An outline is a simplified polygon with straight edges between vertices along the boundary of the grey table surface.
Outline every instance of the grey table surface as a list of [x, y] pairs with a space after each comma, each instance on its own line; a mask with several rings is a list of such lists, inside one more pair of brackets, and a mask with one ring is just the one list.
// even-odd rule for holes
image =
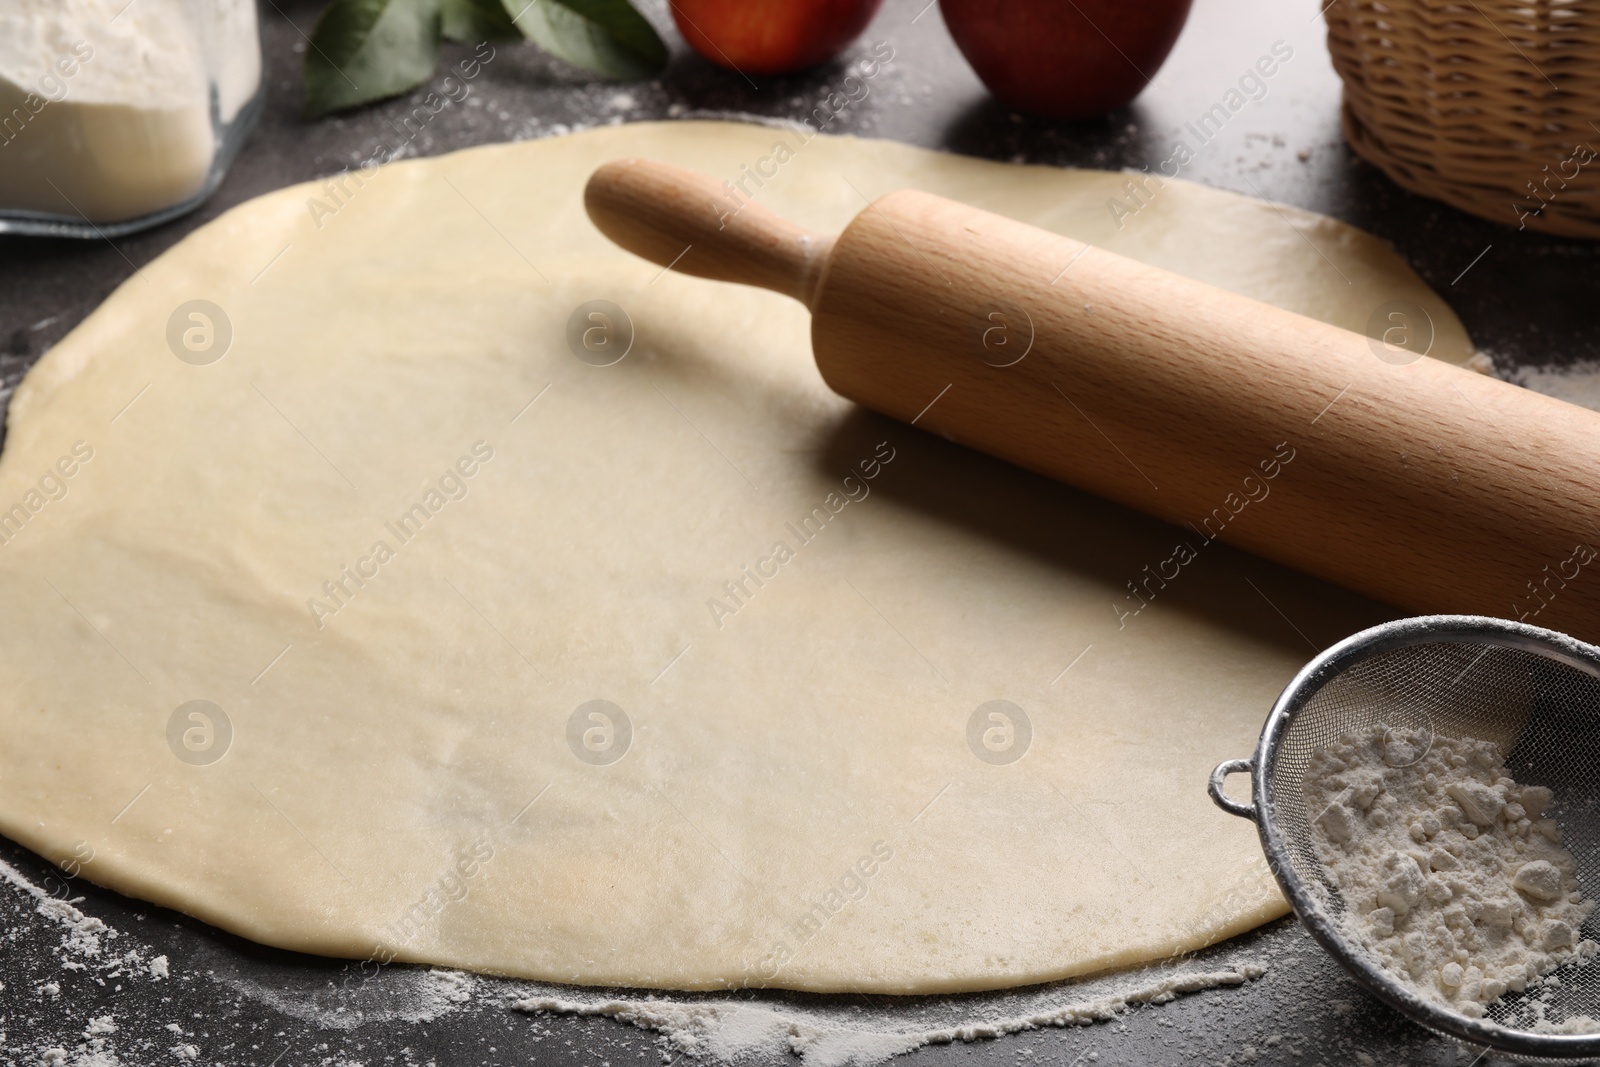
[[[1281, 39], [1294, 49], [1262, 100], [1246, 107], [1185, 169], [1186, 178], [1315, 210], [1355, 223], [1389, 241], [1451, 304], [1503, 373], [1520, 366], [1566, 365], [1600, 356], [1600, 341], [1585, 310], [1600, 292], [1597, 246], [1549, 238], [1473, 218], [1403, 191], [1351, 154], [1338, 133], [1338, 81], [1329, 65], [1317, 3], [1306, 0], [1199, 0], [1175, 51], [1147, 91], [1130, 107], [1100, 120], [1066, 125], [1025, 118], [989, 99], [948, 38], [936, 6], [924, 0], [888, 0], [860, 43], [839, 62], [796, 76], [747, 82], [691, 55], [676, 41], [662, 2], [645, 8], [674, 44], [673, 63], [657, 81], [625, 86], [600, 83], [525, 46], [503, 45], [465, 104], [447, 109], [408, 147], [408, 154], [432, 155], [483, 143], [548, 136], [606, 122], [738, 114], [779, 118], [804, 115], [843, 78], [843, 63], [879, 39], [893, 43], [897, 57], [842, 123], [843, 131], [989, 158], [1109, 169], [1153, 167], [1168, 156], [1181, 128], [1215, 102], [1251, 63]], [[59, 919], [40, 914], [37, 900], [16, 886], [0, 884], [0, 1063], [32, 1064], [53, 1048], [83, 1067], [192, 1062], [234, 1065], [379, 1064], [657, 1063], [680, 1056], [652, 1033], [606, 1019], [527, 1015], [508, 1008], [516, 987], [481, 979], [471, 1000], [439, 1012], [416, 1008], [416, 970], [392, 967], [369, 981], [351, 964], [273, 951], [77, 880], [67, 890], [84, 914], [121, 933], [97, 960], [74, 970]], [[1198, 993], [1112, 1022], [923, 1048], [906, 1057], [915, 1062], [1045, 1063], [1488, 1064], [1498, 1058], [1425, 1033], [1365, 994], [1288, 919], [1184, 962], [1198, 968], [1268, 958], [1268, 974], [1243, 988]], [[144, 263], [232, 205], [290, 183], [325, 176], [369, 157], [416, 97], [309, 124], [299, 117], [299, 62], [319, 5], [308, 0], [264, 0], [268, 95], [263, 119], [215, 196], [197, 212], [160, 228], [111, 242], [0, 237], [0, 378], [7, 394], [32, 363]], [[743, 996], [810, 1011], [899, 1010], [888, 999], [750, 993]], [[33, 885], [57, 888], [48, 862], [1, 838], [0, 858]], [[167, 956], [171, 978], [150, 978], [148, 960]], [[94, 1018], [113, 1018], [117, 1031], [85, 1035]], [[113, 961], [131, 948], [145, 964]]]

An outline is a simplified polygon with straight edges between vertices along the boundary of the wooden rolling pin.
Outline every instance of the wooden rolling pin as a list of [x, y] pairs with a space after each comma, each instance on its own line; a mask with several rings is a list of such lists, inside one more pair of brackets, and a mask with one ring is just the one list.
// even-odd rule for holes
[[861, 212], [836, 238], [811, 234], [752, 202], [733, 214], [720, 184], [703, 175], [652, 161], [624, 160], [603, 165], [586, 185], [585, 207], [599, 229], [622, 247], [681, 273], [772, 288], [812, 310], [812, 346], [821, 375], [833, 390], [866, 407], [1171, 522], [1190, 547], [1214, 537], [1409, 611], [1511, 617], [1600, 642], [1600, 424], [1600, 414], [1427, 357], [1400, 366], [1377, 357], [1369, 338], [950, 200], [912, 190], [891, 193]]

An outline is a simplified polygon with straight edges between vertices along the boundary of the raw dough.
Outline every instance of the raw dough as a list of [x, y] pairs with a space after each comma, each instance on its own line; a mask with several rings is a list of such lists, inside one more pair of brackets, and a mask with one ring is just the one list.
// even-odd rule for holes
[[[745, 983], [827, 991], [930, 992], [1036, 982], [1163, 957], [1241, 932], [1285, 911], [1250, 826], [1215, 809], [1203, 788], [1214, 763], [1249, 750], [1270, 702], [1313, 647], [1390, 615], [1387, 609], [1215, 544], [1118, 629], [1126, 588], [1189, 534], [855, 409], [825, 389], [810, 360], [805, 309], [768, 292], [665, 274], [605, 243], [581, 214], [580, 186], [601, 160], [650, 155], [735, 179], [791, 133], [727, 123], [621, 126], [384, 167], [331, 203], [322, 183], [281, 190], [228, 212], [144, 268], [39, 363], [15, 395], [0, 473], [0, 678], [0, 831], [87, 878], [279, 947], [378, 961], [393, 957], [559, 981], [698, 989]], [[1358, 328], [1387, 299], [1429, 303], [1442, 339], [1471, 351], [1455, 319], [1383, 245], [1334, 221], [1176, 182], [1118, 233], [1103, 206], [1122, 176], [992, 164], [885, 143], [816, 137], [759, 191], [768, 205], [822, 231], [836, 230], [872, 196], [912, 185], [973, 202]], [[624, 307], [636, 333], [625, 359], [601, 368], [568, 351], [569, 317], [591, 299]]]

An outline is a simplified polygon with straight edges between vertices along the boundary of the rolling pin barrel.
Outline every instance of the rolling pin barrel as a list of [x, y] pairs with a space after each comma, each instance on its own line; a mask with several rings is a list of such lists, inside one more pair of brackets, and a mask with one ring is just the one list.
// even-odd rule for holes
[[646, 258], [706, 277], [760, 285], [800, 299], [813, 311], [812, 348], [828, 386], [866, 407], [1174, 523], [1175, 554], [1218, 539], [1410, 611], [1508, 616], [1600, 641], [1600, 574], [1585, 574], [1600, 527], [1600, 415], [1428, 357], [1399, 365], [1380, 359], [1366, 337], [952, 201], [916, 191], [893, 192], [859, 214], [834, 241], [814, 236], [752, 204], [728, 219], [712, 179], [654, 162], [606, 164], [592, 177], [585, 201], [599, 229]]

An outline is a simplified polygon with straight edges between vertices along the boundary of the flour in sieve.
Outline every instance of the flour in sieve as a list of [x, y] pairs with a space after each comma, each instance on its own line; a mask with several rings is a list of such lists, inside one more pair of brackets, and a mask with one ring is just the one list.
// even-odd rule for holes
[[1560, 828], [1545, 813], [1553, 799], [1550, 789], [1513, 781], [1495, 744], [1466, 738], [1450, 738], [1379, 725], [1345, 734], [1312, 753], [1305, 782], [1317, 853], [1346, 902], [1350, 932], [1388, 968], [1424, 997], [1462, 1014], [1478, 1018], [1502, 995], [1535, 986], [1565, 962], [1588, 962], [1600, 948], [1578, 932], [1596, 905], [1582, 896], [1572, 855], [1562, 846]]

